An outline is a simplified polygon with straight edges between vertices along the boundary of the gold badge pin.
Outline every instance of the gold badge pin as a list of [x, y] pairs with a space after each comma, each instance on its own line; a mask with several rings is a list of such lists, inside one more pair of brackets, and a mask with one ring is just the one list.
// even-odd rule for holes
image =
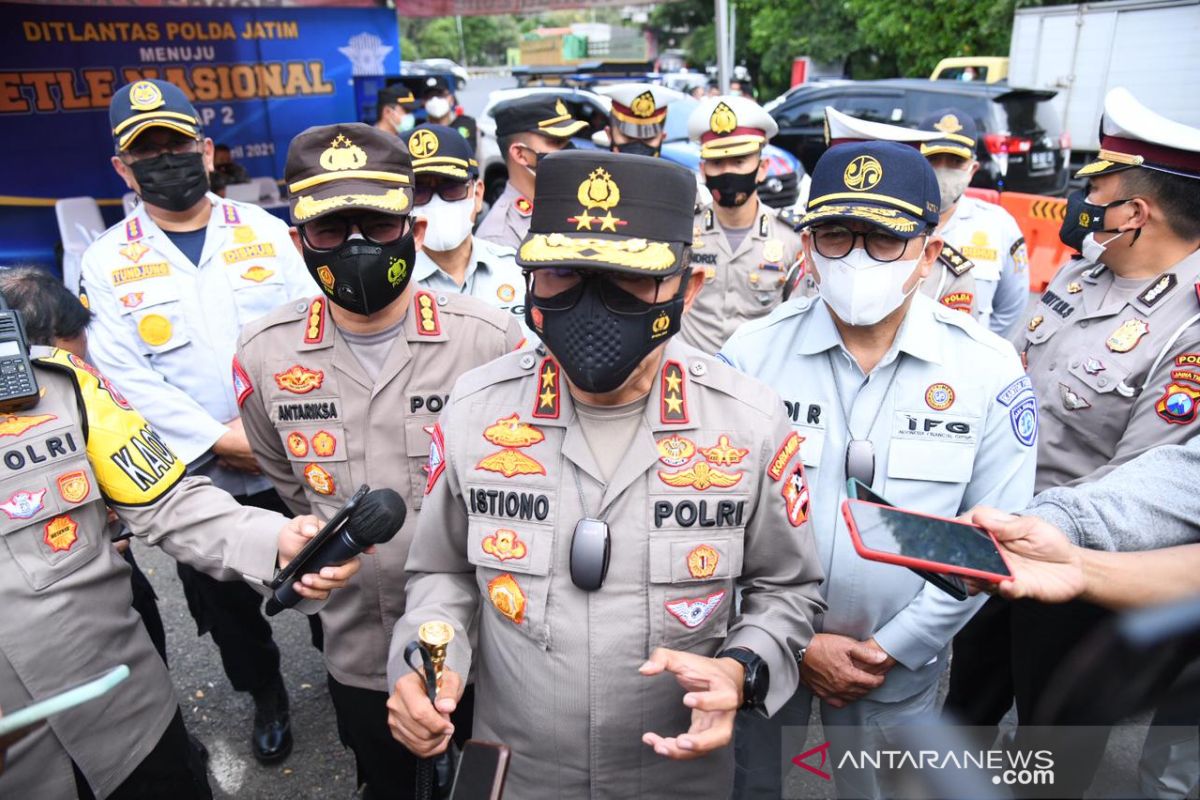
[[148, 314], [139, 321], [137, 328], [139, 334], [143, 341], [152, 346], [160, 346], [168, 342], [171, 338], [173, 330], [171, 323], [166, 317], [158, 314]]
[[1069, 294], [1074, 294], [1078, 293], [1082, 291], [1082, 285], [1077, 282], [1070, 282], [1066, 288]]
[[249, 225], [238, 225], [233, 230], [233, 238], [236, 243], [243, 244], [247, 244], [253, 242], [256, 238], [254, 230]]
[[735, 112], [723, 101], [718, 103], [710, 116], [710, 122], [709, 124], [711, 132], [718, 134], [724, 134], [729, 133], [736, 129], [737, 125], [737, 118]]
[[776, 239], [768, 239], [765, 243], [762, 251], [764, 261], [772, 263], [778, 263], [782, 261], [784, 256], [783, 243]]
[[710, 577], [715, 574], [719, 559], [719, 554], [717, 550], [708, 544], [702, 544], [693, 549], [687, 556], [687, 564], [689, 573], [693, 578], [702, 579]]
[[1030, 319], [1028, 323], [1027, 327], [1030, 332], [1035, 331], [1044, 321], [1044, 317], [1041, 315], [1037, 315]]
[[956, 133], [964, 128], [954, 114], [945, 114], [934, 126], [936, 129], [945, 133]]
[[657, 107], [651, 91], [647, 90], [636, 97], [630, 106], [630, 109], [634, 115], [643, 118], [651, 117], [654, 114]]
[[521, 588], [513, 576], [507, 572], [490, 581], [487, 586], [489, 598], [498, 612], [515, 624], [520, 625], [524, 620], [526, 604], [526, 598]]
[[1110, 351], [1119, 353], [1128, 352], [1135, 348], [1143, 337], [1149, 332], [1149, 324], [1141, 319], [1130, 319], [1125, 321], [1106, 339], [1106, 345]]
[[332, 290], [335, 282], [334, 276], [330, 268], [326, 265], [322, 265], [316, 270], [319, 281], [326, 290]]
[[844, 184], [847, 188], [857, 191], [869, 191], [877, 186], [882, 179], [883, 175], [882, 165], [873, 157], [866, 154], [855, 158], [847, 165], [843, 176]]
[[[626, 225], [626, 221], [613, 216], [611, 210], [619, 204], [621, 197], [620, 189], [608, 171], [598, 167], [590, 173], [577, 189], [577, 199], [583, 207], [578, 215], [566, 220], [576, 224], [576, 230], [591, 230], [593, 223], [600, 223], [600, 231], [610, 231], [615, 233], [618, 225]], [[599, 209], [606, 214], [602, 217], [589, 214], [591, 209]]]
[[328, 171], [340, 171], [363, 168], [367, 162], [367, 154], [343, 134], [339, 134], [331, 143], [330, 147], [323, 151], [319, 159], [320, 166]]
[[136, 82], [132, 87], [129, 94], [131, 110], [142, 112], [154, 110], [164, 105], [165, 101], [159, 87], [147, 80]]
[[436, 135], [433, 131], [426, 129], [419, 129], [410, 136], [408, 142], [408, 148], [411, 154], [415, 158], [427, 158], [433, 156], [437, 151], [439, 147], [439, 143]]

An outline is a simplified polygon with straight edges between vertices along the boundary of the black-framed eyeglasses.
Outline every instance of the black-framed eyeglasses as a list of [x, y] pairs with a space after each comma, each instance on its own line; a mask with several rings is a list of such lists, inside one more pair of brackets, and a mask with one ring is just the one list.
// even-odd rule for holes
[[175, 154], [179, 155], [198, 152], [203, 144], [203, 140], [198, 138], [191, 138], [177, 134], [156, 143], [142, 140], [150, 138], [143, 135], [131, 145], [124, 153], [126, 163], [133, 163], [154, 158], [166, 154]]
[[875, 451], [872, 441], [868, 439], [851, 439], [847, 446], [845, 464], [845, 478], [850, 479], [856, 479], [869, 488], [873, 485], [875, 474]]
[[429, 203], [435, 194], [447, 202], [456, 202], [466, 199], [470, 194], [474, 181], [463, 182], [446, 180], [426, 181], [420, 178], [413, 189], [413, 202], [415, 206], [423, 206]]
[[897, 237], [879, 230], [875, 230], [859, 233], [840, 225], [822, 225], [810, 229], [814, 249], [823, 257], [833, 259], [843, 258], [853, 250], [860, 238], [867, 253], [873, 260], [884, 263], [899, 260], [904, 253], [910, 240]]
[[356, 229], [369, 243], [377, 245], [391, 245], [404, 236], [408, 227], [408, 216], [368, 212], [357, 215], [347, 215], [339, 214], [331, 215], [297, 226], [303, 240], [312, 250], [332, 250], [346, 242]]
[[[526, 271], [527, 298], [537, 307], [552, 311], [564, 311], [573, 308], [582, 296], [587, 281], [597, 281], [599, 294], [602, 302], [607, 309], [618, 314], [643, 314], [649, 306], [665, 301], [659, 299], [663, 278], [613, 273], [584, 272], [572, 269], [546, 268]], [[687, 286], [686, 274], [681, 283], [681, 290]]]

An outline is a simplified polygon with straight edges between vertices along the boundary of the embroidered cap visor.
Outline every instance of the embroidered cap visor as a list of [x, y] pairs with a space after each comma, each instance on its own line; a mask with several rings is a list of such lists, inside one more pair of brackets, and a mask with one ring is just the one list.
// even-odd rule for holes
[[691, 245], [696, 182], [691, 171], [663, 159], [599, 151], [575, 150], [551, 154], [544, 159], [537, 172], [536, 201], [528, 233], [518, 249], [516, 262], [525, 269], [564, 268], [617, 272], [665, 278], [680, 272], [686, 265], [685, 252]]
[[413, 172], [408, 151], [391, 136], [375, 128], [357, 122], [310, 128], [298, 135], [289, 146], [285, 175], [292, 220], [296, 224], [302, 224], [334, 212], [355, 209], [407, 215], [412, 209]]

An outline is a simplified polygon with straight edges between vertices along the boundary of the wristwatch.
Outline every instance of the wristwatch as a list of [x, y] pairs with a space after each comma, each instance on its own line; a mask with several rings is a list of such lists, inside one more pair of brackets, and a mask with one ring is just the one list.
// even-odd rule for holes
[[743, 701], [741, 709], [752, 709], [765, 710], [765, 702], [769, 689], [769, 671], [768, 664], [759, 656], [748, 648], [737, 647], [720, 651], [715, 658], [730, 658], [738, 662], [744, 667], [743, 691]]

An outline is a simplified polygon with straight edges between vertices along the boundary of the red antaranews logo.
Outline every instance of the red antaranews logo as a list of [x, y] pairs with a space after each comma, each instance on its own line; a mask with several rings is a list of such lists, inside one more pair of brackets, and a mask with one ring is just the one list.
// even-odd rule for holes
[[[824, 767], [826, 763], [831, 742], [827, 742], [817, 746], [797, 756], [793, 757], [792, 763], [820, 777], [825, 780], [832, 780], [831, 775], [818, 767]], [[817, 768], [805, 762], [805, 759], [819, 753], [820, 757], [820, 763]]]

